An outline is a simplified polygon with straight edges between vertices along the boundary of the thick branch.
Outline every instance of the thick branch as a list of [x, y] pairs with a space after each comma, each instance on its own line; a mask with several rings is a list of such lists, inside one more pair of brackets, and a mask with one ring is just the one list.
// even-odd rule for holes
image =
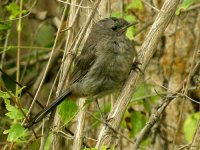
[[[171, 20], [175, 13], [175, 11], [180, 0], [166, 0], [163, 6], [155, 20], [146, 38], [145, 39], [140, 51], [138, 61], [142, 64], [140, 68], [143, 73], [146, 67], [156, 50], [156, 46], [162, 34]], [[136, 73], [132, 72], [129, 77], [117, 101], [110, 113], [108, 117], [108, 122], [110, 126], [111, 127], [108, 127], [104, 126], [101, 131], [99, 137], [96, 147], [99, 149], [104, 145], [104, 146], [111, 147], [110, 146], [114, 140], [113, 136], [112, 127], [114, 130], [118, 130], [122, 118], [128, 104], [131, 98], [131, 95], [136, 86], [138, 82], [137, 82], [140, 76], [140, 72]]]

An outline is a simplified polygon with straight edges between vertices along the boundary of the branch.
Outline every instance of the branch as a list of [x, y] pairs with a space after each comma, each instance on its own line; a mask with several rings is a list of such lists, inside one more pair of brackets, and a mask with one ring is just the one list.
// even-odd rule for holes
[[140, 68], [141, 72], [135, 73], [136, 72], [131, 72], [131, 73], [117, 101], [111, 111], [108, 117], [108, 123], [111, 127], [111, 128], [104, 126], [101, 131], [96, 146], [96, 148], [101, 149], [102, 145], [109, 147], [111, 147], [110, 146], [114, 140], [113, 136], [112, 128], [115, 130], [118, 130], [124, 113], [131, 98], [131, 95], [136, 86], [141, 75], [140, 75], [145, 69], [156, 50], [156, 47], [161, 36], [164, 31], [172, 18], [174, 15], [178, 4], [180, 0], [166, 0], [162, 7], [151, 28], [146, 38], [145, 39], [140, 51], [138, 61], [142, 64]]
[[176, 99], [175, 98], [182, 89], [182, 87], [179, 87], [177, 91], [176, 90], [175, 94], [167, 96], [165, 100], [162, 103], [157, 109], [155, 113], [153, 114], [151, 114], [149, 121], [140, 132], [137, 136], [137, 138], [135, 140], [134, 148], [133, 148], [134, 150], [138, 149], [139, 145], [146, 134], [150, 131], [151, 127], [153, 127], [153, 125], [157, 122], [160, 117], [162, 113], [172, 100]]
[[81, 150], [82, 146], [82, 140], [84, 136], [83, 133], [85, 121], [85, 116], [86, 112], [85, 111], [86, 107], [84, 106], [85, 102], [86, 99], [82, 98], [80, 98], [79, 101], [79, 110], [80, 110], [77, 116], [77, 125], [75, 134], [73, 144], [73, 150]]
[[[197, 61], [196, 66], [197, 67], [194, 67], [195, 63], [194, 65], [195, 60], [199, 59], [198, 58], [198, 54], [200, 51], [200, 28], [199, 24], [200, 18], [200, 14], [199, 12], [197, 19], [196, 29], [197, 31], [196, 42], [196, 46], [193, 58], [193, 62], [191, 66], [191, 69], [195, 68], [194, 69], [193, 73], [197, 71], [195, 70], [197, 69], [199, 65]], [[199, 120], [195, 133], [193, 137], [193, 139], [190, 150], [192, 150], [199, 149], [194, 147], [196, 145], [200, 145], [200, 122]], [[187, 80], [190, 80], [192, 75], [190, 72], [191, 75], [187, 78], [190, 78]]]
[[[59, 83], [57, 89], [56, 95], [60, 95], [59, 94], [63, 88], [63, 83], [64, 85], [67, 76], [70, 70], [70, 68], [74, 58], [72, 55], [66, 55], [69, 54], [76, 54], [82, 40], [85, 35], [85, 34], [92, 19], [96, 12], [99, 5], [101, 1], [102, 0], [99, 0], [94, 3], [94, 7], [92, 11], [90, 13], [85, 23], [85, 24], [80, 33], [75, 41], [71, 41], [75, 43], [69, 43], [71, 42], [70, 39], [67, 38], [65, 49], [65, 53], [63, 57], [63, 63], [61, 66], [61, 73]], [[53, 121], [53, 126], [60, 127], [60, 121], [59, 114], [55, 112], [57, 110], [53, 110], [51, 114], [50, 113], [50, 118], [54, 118], [54, 120], [51, 120], [50, 125]], [[53, 135], [52, 149], [59, 149], [59, 145], [60, 139], [59, 141], [59, 136], [55, 135]], [[78, 13], [80, 8], [79, 7], [76, 14], [77, 14], [78, 17]], [[72, 18], [73, 21], [74, 23], [76, 18]], [[72, 15], [71, 17], [73, 17]], [[69, 31], [70, 33], [70, 30]], [[69, 36], [70, 38], [70, 35]]]

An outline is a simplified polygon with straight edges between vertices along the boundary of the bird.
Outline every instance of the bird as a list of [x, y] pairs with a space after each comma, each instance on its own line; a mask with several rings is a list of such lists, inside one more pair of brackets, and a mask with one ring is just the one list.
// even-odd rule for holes
[[120, 91], [126, 80], [132, 69], [133, 70], [138, 70], [137, 64], [139, 63], [136, 61], [137, 55], [133, 42], [126, 37], [126, 32], [127, 28], [136, 24], [136, 22], [132, 23], [127, 22], [124, 18], [109, 17], [111, 18], [105, 18], [101, 20], [94, 24], [91, 30], [79, 56], [75, 59], [74, 64], [74, 69], [70, 75], [69, 84], [68, 88], [50, 104], [37, 114], [33, 119], [29, 121], [27, 127], [30, 127], [37, 123], [41, 120], [57, 106], [67, 98], [73, 97], [75, 99], [83, 97], [92, 97], [99, 98], [108, 94], [118, 91]]

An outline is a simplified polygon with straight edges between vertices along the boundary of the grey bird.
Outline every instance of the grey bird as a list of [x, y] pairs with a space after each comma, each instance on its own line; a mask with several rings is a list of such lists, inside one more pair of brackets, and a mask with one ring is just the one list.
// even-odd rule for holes
[[137, 64], [139, 63], [132, 61], [136, 59], [137, 54], [132, 42], [127, 38], [125, 34], [128, 27], [135, 25], [135, 23], [131, 24], [121, 18], [117, 18], [111, 17], [99, 21], [93, 26], [89, 35], [85, 43], [80, 55], [75, 59], [75, 65], [74, 70], [70, 76], [70, 82], [69, 86], [65, 92], [64, 92], [58, 97], [49, 105], [40, 112], [28, 123], [27, 127], [30, 127], [34, 124], [38, 122], [43, 118], [58, 105], [67, 98], [93, 97], [100, 97], [120, 90], [125, 82], [131, 70], [137, 70]]

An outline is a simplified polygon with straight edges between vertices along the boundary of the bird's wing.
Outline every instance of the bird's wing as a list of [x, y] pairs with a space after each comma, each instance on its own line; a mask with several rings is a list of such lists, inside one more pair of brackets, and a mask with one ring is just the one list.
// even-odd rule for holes
[[[89, 70], [94, 63], [96, 58], [96, 53], [95, 55], [96, 51], [95, 48], [96, 46], [94, 42], [92, 45], [88, 47], [84, 47], [80, 55], [75, 59], [75, 63], [74, 70], [71, 75], [70, 82], [72, 85], [75, 81], [76, 82], [82, 79]], [[85, 49], [86, 48], [88, 49]]]

